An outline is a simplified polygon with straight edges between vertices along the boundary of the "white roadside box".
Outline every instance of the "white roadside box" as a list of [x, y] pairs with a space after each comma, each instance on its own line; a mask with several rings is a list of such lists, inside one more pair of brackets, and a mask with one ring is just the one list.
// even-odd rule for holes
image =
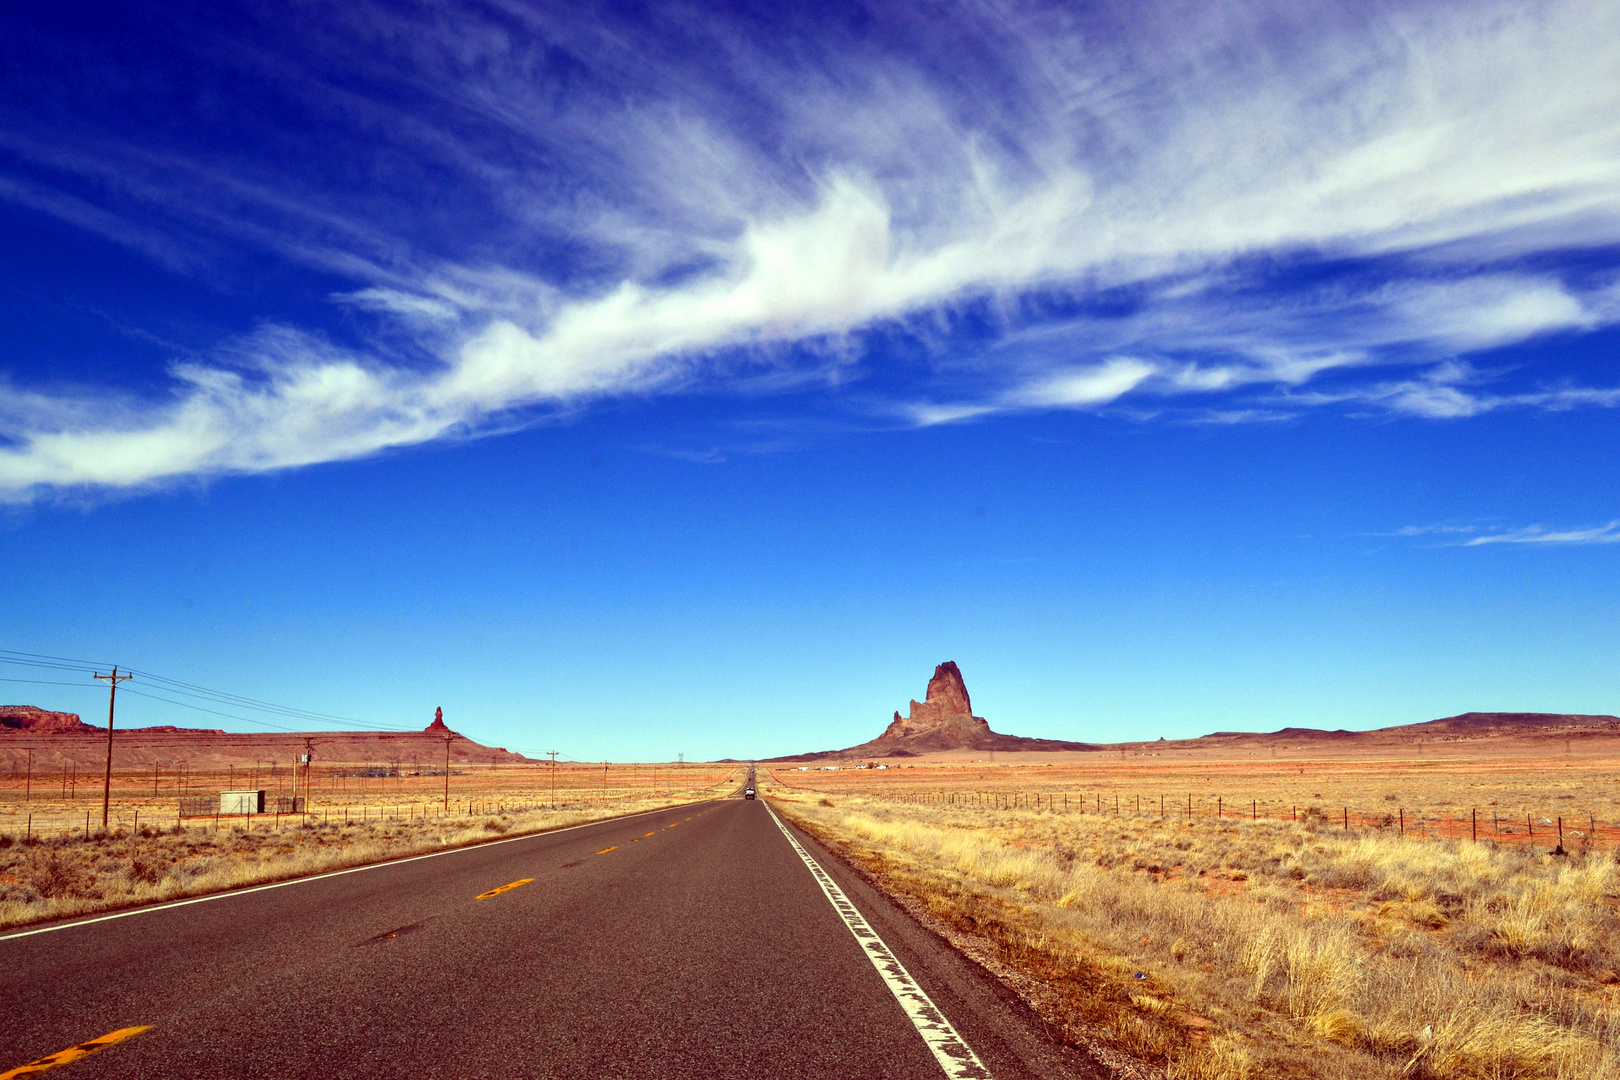
[[222, 791], [220, 795], [220, 815], [230, 815], [260, 814], [264, 812], [266, 793], [264, 789], [250, 790]]

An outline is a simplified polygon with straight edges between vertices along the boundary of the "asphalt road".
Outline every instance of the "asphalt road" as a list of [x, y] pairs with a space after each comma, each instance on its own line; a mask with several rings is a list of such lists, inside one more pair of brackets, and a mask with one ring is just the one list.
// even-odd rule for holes
[[[165, 908], [0, 941], [0, 1073], [127, 1027], [148, 1030], [65, 1066], [62, 1080], [108, 1077], [717, 1078], [941, 1078], [946, 1074], [916, 1025], [762, 801], [727, 799]], [[1092, 1075], [1088, 1063], [1048, 1042], [1038, 1021], [1004, 988], [920, 927], [803, 835], [793, 833], [996, 1079]], [[533, 880], [482, 899], [479, 895], [523, 879]]]

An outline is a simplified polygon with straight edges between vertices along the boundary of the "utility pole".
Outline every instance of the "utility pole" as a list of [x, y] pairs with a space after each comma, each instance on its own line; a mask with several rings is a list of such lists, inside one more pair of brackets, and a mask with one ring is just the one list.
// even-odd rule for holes
[[551, 760], [551, 782], [552, 808], [555, 809], [556, 803], [556, 759], [559, 753], [556, 751], [547, 752]]
[[108, 828], [110, 798], [110, 784], [113, 755], [113, 730], [116, 689], [118, 682], [133, 677], [129, 674], [119, 675], [115, 665], [110, 675], [94, 674], [94, 678], [109, 680], [109, 711], [106, 768], [105, 776], [102, 826], [104, 831]]
[[313, 757], [313, 740], [306, 736], [305, 741], [304, 769], [305, 805], [304, 809], [306, 814], [311, 811], [311, 776]]
[[449, 811], [448, 796], [448, 787], [450, 772], [450, 745], [454, 737], [454, 733], [448, 733], [443, 736], [445, 744], [444, 789], [444, 810], [447, 815]]
[[604, 760], [604, 777], [603, 784], [604, 798], [606, 798], [607, 792], [607, 784], [609, 764], [608, 760]]

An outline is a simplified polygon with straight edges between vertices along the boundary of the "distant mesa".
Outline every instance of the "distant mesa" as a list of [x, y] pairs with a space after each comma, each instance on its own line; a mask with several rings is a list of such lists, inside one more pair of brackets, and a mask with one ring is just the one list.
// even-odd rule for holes
[[4, 730], [53, 735], [66, 734], [95, 734], [98, 729], [82, 722], [78, 714], [50, 711], [31, 706], [10, 705], [0, 707], [0, 730]]
[[152, 725], [122, 729], [125, 734], [139, 734], [143, 735], [158, 734], [167, 734], [209, 736], [223, 736], [227, 733], [222, 729], [183, 728], [172, 725]]
[[951, 660], [937, 666], [927, 686], [924, 701], [910, 700], [906, 717], [896, 711], [886, 730], [875, 739], [846, 750], [802, 756], [807, 758], [850, 755], [873, 758], [914, 756], [930, 752], [954, 750], [987, 751], [1093, 751], [1101, 748], [1093, 744], [1007, 735], [992, 731], [984, 718], [973, 715], [971, 701], [958, 665]]
[[1509, 734], [1522, 736], [1620, 733], [1620, 718], [1603, 714], [1488, 713], [1472, 712], [1408, 726], [1414, 735], [1425, 737], [1432, 733], [1466, 738], [1487, 735]]
[[1275, 744], [1280, 742], [1382, 744], [1431, 741], [1456, 742], [1477, 740], [1579, 738], [1620, 735], [1620, 718], [1605, 714], [1572, 714], [1472, 712], [1429, 721], [1361, 731], [1287, 727], [1270, 733], [1219, 731], [1191, 740], [1177, 740], [1174, 745], [1187, 745], [1215, 742], [1239, 744]]
[[[201, 770], [296, 760], [314, 742], [316, 759], [323, 763], [385, 763], [408, 771], [443, 766], [446, 736], [451, 736], [450, 757], [451, 767], [537, 764], [520, 754], [485, 745], [452, 730], [444, 723], [441, 709], [425, 729], [390, 731], [235, 732], [164, 725], [137, 727], [116, 726], [113, 767]], [[32, 759], [36, 768], [58, 768], [72, 763], [83, 769], [106, 761], [106, 729], [83, 723], [78, 715], [30, 706], [0, 706], [0, 772]]]

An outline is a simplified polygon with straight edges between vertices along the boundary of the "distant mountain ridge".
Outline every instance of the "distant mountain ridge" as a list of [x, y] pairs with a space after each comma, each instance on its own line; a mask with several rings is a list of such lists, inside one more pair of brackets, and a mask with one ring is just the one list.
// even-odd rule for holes
[[1288, 727], [1270, 732], [1219, 731], [1195, 738], [1122, 741], [1104, 744], [1006, 735], [992, 731], [984, 718], [973, 715], [971, 700], [958, 666], [950, 660], [937, 666], [922, 702], [911, 699], [906, 717], [896, 710], [886, 730], [875, 739], [843, 750], [816, 752], [765, 759], [772, 761], [805, 761], [842, 757], [890, 758], [953, 750], [1123, 752], [1129, 749], [1205, 750], [1213, 746], [1274, 746], [1280, 742], [1371, 745], [1515, 738], [1571, 739], [1620, 735], [1620, 717], [1606, 714], [1567, 714], [1504, 712], [1470, 712], [1428, 721], [1361, 731]]
[[[1606, 714], [1578, 714], [1470, 712], [1433, 720], [1361, 731], [1289, 727], [1266, 733], [1225, 731], [1211, 733], [1194, 740], [1175, 740], [1179, 742], [1205, 742], [1209, 740], [1276, 740], [1282, 738], [1308, 740], [1362, 740], [1366, 741], [1440, 739], [1466, 739], [1486, 737], [1566, 737], [1607, 734], [1620, 735], [1620, 717]], [[1133, 741], [1116, 745], [1144, 745]]]
[[[227, 732], [217, 729], [180, 728], [170, 725], [115, 728], [114, 768], [149, 767], [212, 768], [275, 761], [292, 762], [312, 743], [317, 764], [359, 763], [396, 764], [406, 767], [442, 767], [447, 748], [452, 766], [538, 764], [523, 755], [478, 743], [451, 730], [437, 715], [433, 723], [417, 731]], [[30, 750], [38, 767], [53, 768], [72, 763], [84, 767], [105, 762], [106, 730], [83, 723], [77, 714], [45, 710], [32, 706], [0, 706], [0, 766], [22, 762]]]

